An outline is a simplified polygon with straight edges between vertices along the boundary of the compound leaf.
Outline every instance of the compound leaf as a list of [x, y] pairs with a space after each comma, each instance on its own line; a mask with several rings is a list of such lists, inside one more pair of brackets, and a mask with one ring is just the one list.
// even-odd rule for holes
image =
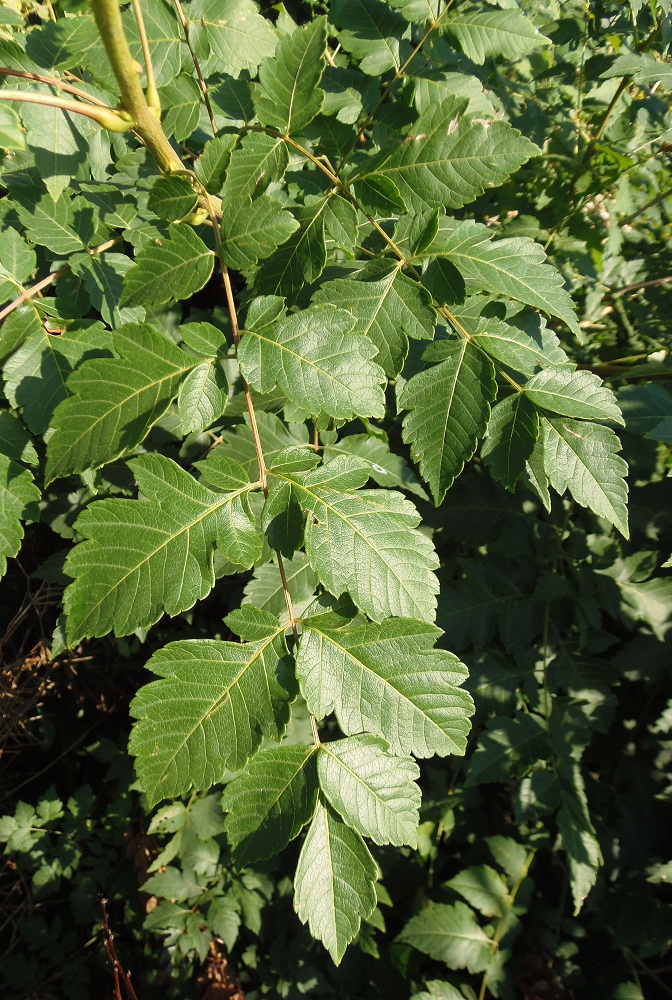
[[470, 973], [482, 972], [487, 966], [491, 957], [492, 941], [480, 926], [472, 909], [464, 903], [458, 902], [451, 905], [431, 904], [410, 920], [399, 936], [399, 940], [411, 945], [432, 958], [443, 962], [453, 969], [466, 968]]
[[523, 55], [541, 45], [549, 43], [549, 39], [542, 35], [519, 9], [508, 9], [499, 11], [458, 13], [452, 15], [445, 23], [445, 31], [456, 38], [465, 55], [475, 63], [483, 64], [487, 57], [502, 55], [510, 59]]
[[261, 195], [253, 201], [237, 199], [233, 202], [227, 199], [223, 204], [223, 213], [221, 227], [222, 241], [222, 256], [226, 264], [232, 268], [242, 270], [269, 256], [276, 248], [286, 241], [300, 225], [290, 212], [284, 210], [280, 204], [266, 195]]
[[316, 17], [312, 22], [296, 29], [279, 40], [274, 56], [264, 60], [259, 67], [259, 84], [253, 87], [253, 95], [256, 114], [262, 124], [276, 128], [288, 136], [303, 129], [320, 111], [324, 96], [319, 85], [324, 66], [324, 55], [326, 43], [326, 17]]
[[525, 395], [537, 406], [556, 414], [587, 420], [610, 421], [623, 425], [625, 422], [613, 392], [602, 384], [602, 380], [596, 375], [587, 371], [579, 371], [573, 372], [544, 369], [532, 377], [524, 388]]
[[531, 402], [522, 393], [516, 393], [498, 403], [493, 407], [486, 437], [481, 450], [481, 457], [493, 477], [507, 488], [512, 491], [525, 470], [525, 464], [531, 455], [539, 432], [539, 421], [537, 413]]
[[[257, 5], [250, 0], [208, 0], [199, 20], [204, 28], [204, 36], [216, 60], [215, 64], [217, 72], [226, 73], [236, 77], [244, 69], [255, 70], [264, 58], [273, 54], [276, 46], [276, 35], [270, 22], [259, 14]], [[207, 47], [201, 44], [197, 48], [197, 55], [204, 55]]]
[[124, 290], [121, 305], [138, 305], [157, 306], [173, 300], [185, 299], [203, 287], [211, 276], [214, 265], [214, 254], [189, 225], [179, 226], [171, 223], [167, 237], [154, 240], [137, 253], [135, 266], [129, 270], [124, 279]]
[[362, 919], [367, 919], [375, 908], [377, 900], [375, 888], [378, 868], [359, 834], [346, 825], [333, 811], [319, 801], [299, 858], [294, 883], [295, 894], [294, 905], [301, 922], [308, 924], [311, 934], [325, 945], [336, 965], [340, 963], [347, 946], [358, 933]]

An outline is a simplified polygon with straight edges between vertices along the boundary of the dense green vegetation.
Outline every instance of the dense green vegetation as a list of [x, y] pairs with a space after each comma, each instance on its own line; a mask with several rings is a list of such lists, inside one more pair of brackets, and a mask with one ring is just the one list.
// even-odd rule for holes
[[103, 947], [101, 894], [120, 959], [140, 999], [308, 997], [401, 1000], [657, 999], [672, 995], [670, 612], [672, 608], [670, 280], [671, 0], [309, 0], [259, 7], [253, 0], [5, 1], [0, 9], [0, 363], [0, 525], [4, 800], [0, 812], [3, 997], [87, 999], [126, 993]]

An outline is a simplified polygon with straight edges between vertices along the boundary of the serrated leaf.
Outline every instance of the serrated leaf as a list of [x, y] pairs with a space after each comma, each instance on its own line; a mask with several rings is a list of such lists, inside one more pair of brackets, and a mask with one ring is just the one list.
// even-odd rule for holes
[[433, 647], [441, 631], [432, 625], [409, 619], [392, 619], [380, 625], [372, 623], [337, 628], [329, 621], [325, 626], [319, 617], [305, 617], [297, 657], [297, 676], [310, 711], [319, 719], [334, 711], [343, 732], [352, 736], [365, 730], [385, 738], [394, 753], [419, 757], [464, 753], [473, 705], [471, 697], [459, 687], [467, 677], [467, 671], [454, 654]]
[[49, 194], [45, 194], [29, 210], [20, 204], [16, 206], [17, 213], [33, 242], [45, 246], [55, 254], [62, 256], [84, 250], [84, 245], [73, 227], [74, 218], [72, 201], [66, 197], [55, 199]]
[[273, 482], [268, 491], [262, 514], [262, 526], [271, 547], [290, 560], [302, 543], [303, 535], [304, 515], [292, 484], [287, 482]]
[[91, 301], [91, 305], [99, 311], [104, 321], [113, 328], [144, 319], [145, 311], [142, 306], [122, 307], [119, 304], [123, 288], [123, 279], [133, 264], [129, 257], [122, 254], [108, 252], [103, 255], [77, 254], [72, 256], [69, 261], [72, 272], [81, 278]]
[[8, 410], [2, 410], [0, 414], [0, 453], [8, 458], [25, 464], [34, 465], [38, 464], [38, 456], [30, 435], [18, 418], [14, 413]]
[[327, 207], [332, 196], [329, 195], [308, 206], [293, 208], [293, 212], [300, 226], [285, 243], [279, 247], [260, 267], [255, 277], [255, 287], [261, 291], [290, 296], [306, 284], [317, 280], [322, 272], [326, 262], [325, 230]]
[[121, 305], [160, 305], [169, 301], [187, 298], [204, 286], [212, 273], [214, 265], [214, 254], [189, 226], [170, 225], [168, 237], [155, 240], [137, 253], [135, 266], [125, 276]]
[[399, 940], [414, 947], [432, 958], [443, 962], [453, 969], [466, 968], [470, 973], [483, 972], [490, 961], [492, 941], [478, 923], [472, 909], [464, 903], [458, 902], [451, 905], [431, 904], [410, 920], [399, 936]]
[[258, 133], [245, 135], [238, 148], [232, 153], [221, 197], [231, 202], [241, 199], [252, 199], [264, 191], [269, 184], [282, 178], [289, 161], [286, 143], [282, 139]]
[[180, 385], [177, 401], [179, 414], [184, 434], [206, 428], [224, 413], [228, 400], [228, 382], [221, 362], [211, 360], [200, 363], [190, 370]]
[[73, 370], [86, 358], [99, 358], [111, 355], [111, 336], [98, 323], [94, 330], [86, 326], [74, 327], [57, 336], [49, 333], [37, 322], [37, 329], [30, 333], [22, 345], [7, 361], [4, 368], [5, 390], [7, 398], [13, 406], [22, 408], [24, 421], [34, 434], [43, 434], [50, 425], [55, 409], [68, 395], [67, 381]]
[[356, 180], [362, 179], [373, 173], [388, 177], [394, 182], [402, 198], [412, 211], [420, 212], [427, 208], [461, 207], [475, 199], [489, 186], [498, 186], [512, 173], [538, 152], [537, 147], [505, 122], [464, 118], [466, 101], [457, 99], [448, 99], [439, 105], [431, 107], [410, 126], [403, 141], [391, 143], [370, 159]]
[[274, 56], [264, 60], [259, 67], [259, 84], [253, 87], [253, 97], [257, 117], [262, 124], [276, 128], [286, 135], [292, 135], [302, 130], [320, 112], [324, 94], [318, 87], [324, 66], [324, 55], [326, 44], [326, 17], [317, 17], [306, 25], [296, 28], [291, 34], [283, 36], [278, 43]]
[[198, 85], [194, 79], [186, 73], [182, 73], [166, 85], [160, 88], [159, 95], [162, 104], [167, 110], [161, 122], [162, 128], [168, 137], [173, 137], [179, 142], [185, 142], [198, 127], [200, 119], [202, 94]]
[[589, 892], [596, 882], [599, 869], [603, 863], [600, 845], [588, 809], [583, 778], [578, 762], [565, 760], [562, 764], [559, 771], [561, 804], [557, 817], [558, 827], [562, 837], [569, 864], [570, 882], [574, 904], [574, 916], [578, 915]]
[[510, 59], [514, 59], [544, 44], [550, 44], [550, 40], [539, 32], [520, 9], [507, 9], [506, 10], [462, 13], [454, 13], [444, 22], [444, 30], [450, 35], [456, 38], [464, 54], [474, 62], [482, 65], [487, 57], [502, 55]]
[[480, 865], [464, 869], [444, 884], [460, 895], [485, 917], [505, 917], [511, 908], [512, 902], [504, 880], [494, 869], [487, 865]]
[[370, 464], [370, 476], [379, 486], [401, 488], [426, 500], [428, 496], [421, 484], [405, 460], [400, 456], [391, 452], [385, 441], [362, 434], [343, 437], [334, 444], [326, 445], [324, 449], [325, 460], [342, 455], [351, 455]]
[[109, 499], [94, 502], [78, 517], [77, 530], [87, 539], [70, 550], [65, 572], [75, 580], [65, 593], [65, 609], [68, 616], [68, 639], [72, 643], [85, 636], [108, 634], [126, 635], [155, 623], [164, 611], [173, 616], [208, 595], [215, 582], [213, 561], [215, 545], [226, 559], [242, 567], [250, 567], [261, 553], [261, 543], [247, 498], [251, 484], [226, 494], [209, 491], [167, 457], [150, 453], [129, 462], [144, 500]]
[[409, 845], [415, 847], [421, 795], [417, 780], [420, 774], [418, 766], [409, 758], [403, 758], [387, 752], [388, 743], [381, 738], [367, 734], [360, 734], [349, 738], [321, 744], [317, 758], [317, 770], [320, 788], [328, 802], [341, 816], [347, 825], [363, 836], [368, 836], [377, 844]]
[[237, 199], [233, 202], [226, 200], [222, 205], [223, 212], [221, 226], [223, 260], [228, 266], [237, 270], [244, 270], [270, 255], [276, 248], [286, 241], [299, 226], [297, 220], [277, 202], [264, 194], [251, 201]]
[[[547, 329], [545, 320], [537, 314], [533, 317], [515, 315], [509, 323], [492, 317], [480, 316], [474, 329], [472, 321], [468, 321], [472, 338], [489, 355], [515, 371], [531, 377], [541, 368], [552, 366], [556, 369], [562, 367], [573, 370], [574, 366], [560, 345], [557, 337], [551, 330]], [[456, 312], [459, 319], [459, 308]]]
[[222, 798], [222, 808], [228, 813], [224, 827], [233, 850], [234, 863], [240, 868], [271, 857], [285, 848], [311, 819], [315, 810], [318, 792], [315, 747], [297, 746], [285, 746], [259, 752], [249, 764], [245, 773], [228, 785]]
[[[173, 7], [162, 0], [143, 0], [143, 18], [146, 36], [157, 85], [160, 87], [174, 79], [180, 71], [184, 46], [183, 37]], [[124, 19], [124, 26], [133, 58], [142, 65], [144, 64], [142, 47], [136, 19], [131, 10], [127, 10]]]
[[[420, 518], [414, 506], [397, 492], [388, 490], [360, 490], [369, 476], [369, 464], [342, 455], [307, 475], [289, 476], [274, 472], [273, 476], [292, 483], [295, 495], [308, 515], [305, 531], [306, 553], [320, 580], [331, 593], [339, 595], [347, 590], [355, 603], [375, 621], [394, 614], [433, 621], [438, 587], [433, 571], [438, 563], [432, 544], [417, 528]], [[337, 550], [340, 558], [334, 561], [333, 554]]]
[[465, 785], [471, 786], [494, 781], [507, 781], [514, 777], [521, 777], [532, 763], [543, 757], [549, 747], [549, 737], [546, 723], [536, 714], [519, 712], [514, 718], [494, 717], [488, 720], [487, 731], [480, 736], [476, 750], [472, 758]]
[[37, 261], [35, 252], [25, 241], [16, 230], [8, 228], [0, 233], [0, 299], [3, 301], [14, 296], [22, 290], [22, 285], [35, 269]]
[[145, 666], [162, 678], [142, 687], [131, 704], [131, 712], [138, 721], [131, 734], [129, 750], [136, 758], [136, 771], [150, 803], [183, 794], [190, 789], [208, 789], [223, 778], [226, 770], [240, 770], [259, 746], [264, 736], [280, 740], [290, 716], [290, 705], [295, 693], [283, 636], [284, 626], [260, 641], [242, 644], [203, 639], [172, 642], [156, 652]]
[[34, 155], [36, 167], [46, 186], [51, 198], [57, 200], [74, 176], [83, 173], [85, 177], [91, 176], [87, 169], [88, 151], [84, 135], [89, 135], [99, 127], [90, 121], [85, 126], [78, 120], [81, 116], [63, 111], [59, 108], [25, 102], [20, 105], [20, 112], [26, 131], [26, 144]]
[[220, 136], [206, 142], [200, 155], [194, 165], [194, 172], [206, 189], [213, 194], [217, 194], [221, 191], [234, 148], [239, 137], [234, 133]]
[[524, 473], [526, 461], [530, 458], [539, 432], [539, 419], [532, 403], [522, 393], [515, 393], [493, 406], [491, 417], [481, 451], [481, 457], [493, 477], [510, 490], [514, 489], [516, 483]]
[[325, 413], [336, 418], [350, 418], [356, 415], [381, 417], [384, 412], [384, 372], [371, 360], [377, 352], [370, 340], [354, 333], [355, 319], [344, 310], [326, 306], [314, 306], [277, 322], [244, 331], [238, 351], [238, 360], [243, 374], [249, 384], [262, 392], [270, 392], [277, 385], [287, 397], [312, 414]]
[[[282, 580], [277, 563], [271, 562], [256, 569], [252, 578], [245, 587], [243, 603], [251, 603], [258, 608], [269, 611], [277, 615], [285, 615], [287, 611]], [[314, 595], [317, 583], [317, 577], [304, 553], [297, 553], [291, 560], [284, 560], [284, 568], [288, 591], [295, 609], [299, 608]]]
[[154, 180], [149, 192], [148, 209], [162, 219], [173, 222], [179, 221], [192, 212], [196, 206], [198, 199], [196, 191], [185, 177], [177, 176], [160, 176]]
[[39, 516], [40, 491], [34, 483], [32, 473], [5, 455], [0, 453], [0, 577], [5, 575], [7, 564], [7, 558], [18, 554], [24, 534], [21, 522], [27, 519], [37, 520]]
[[[215, 65], [218, 71], [238, 76], [242, 69], [255, 70], [264, 58], [273, 54], [276, 44], [276, 35], [271, 23], [259, 14], [257, 5], [249, 0], [207, 0], [199, 21], [205, 28], [204, 34], [216, 60]], [[199, 56], [205, 54], [201, 45], [196, 51]]]
[[[256, 422], [266, 463], [270, 467], [273, 463], [276, 455], [285, 448], [306, 445], [308, 441], [308, 431], [305, 425], [292, 425], [288, 429], [276, 414], [259, 411], [256, 415]], [[213, 449], [209, 457], [201, 467], [201, 471], [221, 454], [228, 454], [240, 463], [251, 478], [258, 476], [258, 462], [253, 435], [249, 423], [249, 417], [245, 416], [245, 423], [222, 432], [222, 444]]]
[[396, 185], [392, 179], [384, 175], [378, 175], [374, 173], [366, 176], [354, 184], [354, 192], [358, 202], [364, 212], [368, 213], [377, 219], [386, 218], [397, 218], [400, 214], [407, 213], [408, 209]]
[[475, 288], [507, 296], [562, 319], [580, 339], [581, 335], [571, 297], [564, 287], [560, 273], [546, 263], [546, 256], [542, 247], [528, 238], [516, 237], [494, 240], [492, 232], [485, 226], [468, 220], [460, 222], [450, 219], [441, 219], [437, 235], [425, 254], [430, 255], [445, 255], [452, 261]]
[[359, 931], [361, 920], [369, 918], [376, 905], [375, 883], [377, 878], [376, 865], [361, 837], [346, 825], [327, 807], [318, 801], [315, 814], [300, 854], [294, 881], [294, 906], [301, 921], [308, 924], [311, 934], [325, 945], [336, 965], [340, 963], [347, 947]]
[[615, 525], [625, 538], [629, 537], [627, 501], [628, 488], [626, 480], [628, 465], [617, 453], [620, 449], [620, 441], [612, 429], [601, 425], [565, 418], [542, 417], [541, 423], [543, 438], [543, 452], [544, 468], [553, 488], [562, 496], [568, 488], [575, 501]]
[[490, 414], [490, 404], [497, 394], [494, 367], [488, 357], [467, 340], [439, 342], [436, 346], [436, 356], [445, 360], [416, 374], [406, 383], [400, 399], [400, 407], [409, 411], [403, 420], [404, 440], [411, 444], [411, 452], [438, 505], [475, 450], [479, 437], [484, 434]]
[[313, 304], [330, 304], [346, 309], [355, 317], [356, 323], [353, 332], [358, 335], [368, 337], [378, 349], [377, 361], [389, 377], [395, 377], [401, 369], [408, 351], [408, 337], [419, 339], [431, 339], [434, 334], [436, 315], [430, 297], [422, 286], [402, 273], [401, 266], [381, 261], [371, 261], [359, 272], [356, 279], [346, 278], [324, 283], [313, 297]]
[[400, 52], [401, 39], [407, 34], [407, 25], [405, 20], [380, 0], [334, 0], [330, 7], [329, 17], [332, 22], [341, 29], [338, 33], [338, 40], [345, 50], [360, 60], [360, 71], [373, 76], [379, 76], [391, 68], [398, 69], [401, 63]]
[[585, 371], [570, 372], [545, 369], [533, 376], [524, 387], [525, 394], [536, 406], [554, 413], [586, 420], [608, 421], [623, 425], [625, 422], [613, 392], [603, 384], [601, 379], [591, 372]]
[[58, 406], [52, 421], [55, 431], [48, 441], [47, 481], [106, 464], [143, 440], [150, 428], [166, 411], [176, 393], [181, 378], [199, 365], [199, 360], [179, 349], [150, 324], [130, 324], [115, 331], [112, 341], [116, 357], [89, 359], [68, 379], [67, 390], [71, 395]]

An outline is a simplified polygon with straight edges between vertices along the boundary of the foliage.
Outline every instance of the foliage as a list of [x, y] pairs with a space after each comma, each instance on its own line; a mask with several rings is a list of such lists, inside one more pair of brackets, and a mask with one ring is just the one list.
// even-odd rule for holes
[[[0, 282], [5, 409], [0, 414], [0, 559], [18, 556], [25, 532], [50, 531], [51, 557], [35, 571], [65, 588], [50, 655], [64, 661], [91, 638], [141, 660], [153, 677], [134, 693], [130, 745], [152, 848], [145, 929], [163, 934], [177, 996], [193, 962], [211, 962], [213, 940], [232, 955], [249, 996], [535, 997], [542, 988], [559, 996], [637, 996], [641, 983], [666, 992], [655, 966], [672, 939], [664, 892], [670, 861], [661, 818], [669, 803], [670, 693], [664, 670], [670, 635], [670, 340], [662, 309], [669, 280], [669, 3], [351, 0], [260, 8], [251, 0], [143, 0], [120, 13], [116, 0], [21, 5], [12, 1], [0, 18], [0, 148]], [[84, 854], [57, 847], [83, 809], [75, 775], [73, 798], [45, 788], [33, 806], [20, 800], [0, 821], [6, 852], [37, 891], [68, 878], [77, 889]], [[19, 995], [28, 983], [20, 969], [8, 985]]]

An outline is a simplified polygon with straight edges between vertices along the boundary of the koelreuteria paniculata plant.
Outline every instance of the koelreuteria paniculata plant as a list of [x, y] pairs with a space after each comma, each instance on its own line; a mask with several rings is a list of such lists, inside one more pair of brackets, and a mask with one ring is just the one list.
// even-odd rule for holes
[[[460, 658], [437, 644], [438, 555], [416, 504], [439, 505], [480, 446], [480, 464], [496, 482], [550, 512], [554, 493], [594, 512], [603, 528], [628, 537], [626, 470], [615, 428], [624, 423], [615, 395], [588, 366], [578, 367], [562, 346], [582, 336], [572, 297], [538, 241], [474, 221], [467, 208], [543, 153], [539, 144], [510, 123], [508, 111], [464, 67], [492, 59], [527, 60], [549, 47], [532, 5], [474, 0], [336, 0], [300, 25], [283, 6], [263, 14], [253, 0], [136, 0], [122, 10], [117, 0], [93, 0], [21, 33], [9, 7], [0, 41], [0, 142], [5, 148], [0, 256], [5, 394], [1, 440], [3, 561], [19, 552], [23, 521], [42, 517], [75, 542], [57, 567], [67, 583], [54, 650], [75, 646], [88, 637], [145, 635], [162, 617], [184, 614], [233, 576], [252, 570], [243, 605], [226, 618], [220, 636], [182, 639], [156, 649], [146, 666], [155, 676], [135, 697], [131, 751], [149, 805], [224, 782], [225, 827], [237, 867], [268, 859], [305, 831], [294, 881], [295, 910], [337, 962], [376, 906], [379, 870], [369, 845], [415, 846], [420, 804], [417, 759], [465, 753], [473, 705]], [[577, 912], [592, 886], [601, 858], [579, 773], [566, 768], [566, 811], [582, 829], [576, 841], [565, 835]], [[533, 746], [543, 722], [532, 713], [521, 721], [520, 744]], [[311, 734], [297, 739], [292, 720], [295, 705], [307, 706]], [[586, 145], [584, 173], [597, 146]]]

